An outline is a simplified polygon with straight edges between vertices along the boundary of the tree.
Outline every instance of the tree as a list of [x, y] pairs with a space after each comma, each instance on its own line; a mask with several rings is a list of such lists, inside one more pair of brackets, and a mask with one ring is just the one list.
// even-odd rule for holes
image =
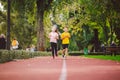
[[[44, 40], [45, 41], [44, 35], [45, 37], [44, 32], [44, 25], [43, 21], [44, 13], [45, 11], [49, 10], [50, 4], [51, 4], [53, 0], [43, 0], [45, 1], [41, 0], [12, 0], [11, 3], [12, 5], [11, 9], [11, 13], [15, 13], [15, 17], [14, 18], [18, 20], [14, 22], [14, 26], [16, 27], [13, 28], [13, 25], [12, 28], [13, 29], [15, 30], [13, 30], [14, 32], [12, 32], [17, 34], [14, 34], [19, 37], [22, 36], [24, 35], [22, 34], [26, 35], [24, 33], [26, 29], [23, 29], [23, 27], [26, 28], [28, 27], [25, 27], [26, 23], [28, 24], [26, 25], [31, 25], [33, 24], [34, 26], [38, 26], [37, 33], [38, 33], [37, 36], [38, 40], [37, 44], [38, 50], [44, 50], [44, 44], [45, 46], [44, 42], [45, 44]], [[36, 15], [35, 10], [34, 11], [35, 7], [37, 11], [37, 18], [36, 16], [37, 19], [33, 19], [36, 17], [33, 17], [31, 20], [31, 16], [34, 16]], [[22, 45], [24, 45], [25, 39], [21, 38], [18, 39], [22, 40], [19, 42], [24, 44]], [[37, 25], [35, 25], [36, 23], [35, 23], [36, 21], [34, 20], [38, 20], [37, 21]], [[2, 2], [5, 2], [5, 0], [2, 0]], [[29, 15], [32, 13], [32, 14], [30, 17]], [[20, 33], [17, 33], [15, 32], [19, 32]], [[34, 6], [38, 5], [37, 6], [37, 7]], [[4, 6], [6, 6], [5, 4]]]
[[37, 42], [37, 50], [44, 51], [45, 49], [45, 35], [44, 32], [45, 34], [44, 30], [44, 26], [43, 22], [44, 14], [45, 11], [49, 9], [47, 8], [49, 8], [51, 3], [52, 3], [53, 0], [43, 0], [45, 1], [41, 0], [37, 0], [36, 2], [37, 6], [37, 22], [38, 26], [37, 33], [37, 39], [38, 37]]
[[[44, 50], [48, 43], [47, 34], [49, 33], [50, 29], [53, 24], [51, 23], [53, 23], [57, 24], [60, 31], [61, 32], [62, 32], [62, 28], [67, 25], [69, 27], [72, 38], [71, 39], [70, 49], [73, 50], [83, 49], [86, 46], [93, 45], [92, 41], [90, 41], [96, 34], [93, 37], [93, 33], [95, 29], [97, 29], [99, 34], [97, 36], [98, 42], [96, 42], [96, 46], [99, 41], [102, 43], [109, 44], [113, 40], [119, 41], [119, 34], [117, 30], [119, 27], [119, 17], [120, 13], [119, 8], [120, 7], [118, 3], [120, 1], [118, 0], [103, 0], [105, 1], [97, 0], [51, 0], [12, 0], [11, 3], [12, 4], [11, 9], [11, 37], [17, 36], [19, 38], [21, 46], [25, 48], [27, 44], [28, 45], [34, 42], [35, 43], [37, 43], [37, 49], [40, 50]], [[7, 9], [6, 4], [6, 0], [1, 0], [1, 1], [4, 5], [5, 9]], [[53, 19], [50, 19], [50, 16], [51, 14]], [[37, 38], [36, 36], [37, 33]]]

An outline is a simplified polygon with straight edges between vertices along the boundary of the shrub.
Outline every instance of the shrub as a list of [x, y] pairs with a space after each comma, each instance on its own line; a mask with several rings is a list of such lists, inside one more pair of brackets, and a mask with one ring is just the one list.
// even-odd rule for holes
[[11, 53], [10, 52], [10, 51], [9, 51], [4, 50], [0, 51], [0, 63], [3, 62], [5, 62], [13, 60], [13, 57]]
[[62, 50], [59, 50], [58, 53], [60, 55], [62, 55], [63, 51], [62, 53]]
[[6, 50], [0, 50], [0, 63], [6, 62], [16, 59], [25, 59], [32, 58], [38, 56], [51, 56], [51, 53], [49, 52], [42, 52], [38, 51], [34, 52], [30, 52], [22, 50], [14, 50], [10, 51]]

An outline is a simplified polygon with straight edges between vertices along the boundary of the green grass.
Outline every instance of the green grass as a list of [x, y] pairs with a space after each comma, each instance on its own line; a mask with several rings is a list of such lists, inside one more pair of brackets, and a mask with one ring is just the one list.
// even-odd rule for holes
[[84, 57], [93, 58], [105, 60], [109, 60], [118, 61], [120, 62], [120, 55], [115, 56], [105, 55], [107, 56], [101, 55], [87, 55]]

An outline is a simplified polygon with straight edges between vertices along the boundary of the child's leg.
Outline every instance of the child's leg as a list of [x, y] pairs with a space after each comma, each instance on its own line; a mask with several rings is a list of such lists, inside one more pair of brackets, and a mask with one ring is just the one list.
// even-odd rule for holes
[[67, 57], [68, 53], [68, 44], [66, 44], [65, 47], [65, 54]]
[[54, 57], [54, 46], [52, 42], [51, 44], [52, 53], [53, 59]]
[[65, 52], [65, 46], [66, 45], [62, 44], [63, 49], [62, 51], [62, 55], [64, 58]]
[[54, 44], [55, 55], [58, 56], [57, 51], [57, 43]]
[[68, 53], [68, 48], [66, 48], [65, 50], [65, 54], [67, 57]]
[[63, 49], [62, 54], [63, 59], [65, 55], [65, 49]]
[[63, 49], [62, 52], [63, 55], [65, 55], [65, 49]]

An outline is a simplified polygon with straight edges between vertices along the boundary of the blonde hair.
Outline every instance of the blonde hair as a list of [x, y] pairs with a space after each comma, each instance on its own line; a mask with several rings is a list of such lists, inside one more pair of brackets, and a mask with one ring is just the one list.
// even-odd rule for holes
[[52, 31], [56, 32], [54, 31], [56, 31], [56, 27], [53, 26], [52, 29]]

